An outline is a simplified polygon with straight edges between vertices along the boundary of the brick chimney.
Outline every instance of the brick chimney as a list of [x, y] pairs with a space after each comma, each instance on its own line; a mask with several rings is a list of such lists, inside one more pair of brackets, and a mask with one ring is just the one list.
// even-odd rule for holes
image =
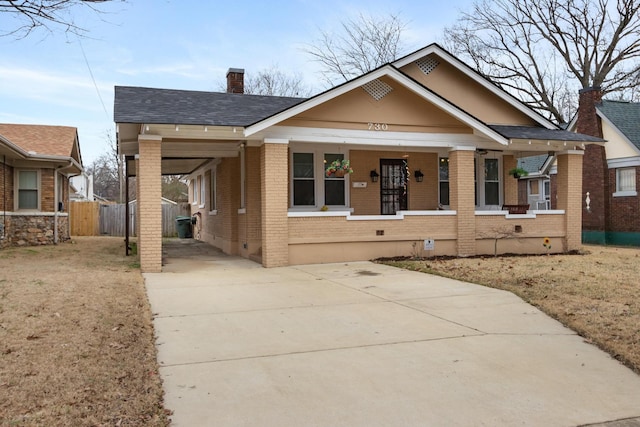
[[[602, 240], [598, 243], [604, 243], [604, 233], [607, 229], [608, 220], [610, 212], [609, 183], [609, 172], [607, 163], [605, 147], [598, 145], [587, 145], [583, 161], [583, 178], [582, 189], [583, 201], [589, 191], [590, 205], [590, 210], [586, 211], [586, 203], [583, 202], [582, 231], [598, 232], [594, 235], [601, 236]], [[576, 132], [584, 134], [603, 138], [601, 119], [597, 115], [596, 107], [602, 100], [602, 91], [598, 86], [580, 90], [578, 114], [576, 124]], [[593, 236], [589, 238], [589, 242], [595, 242]], [[597, 241], [601, 238], [596, 237]]]
[[229, 68], [226, 76], [227, 80], [227, 93], [235, 93], [244, 94], [244, 69], [234, 68]]

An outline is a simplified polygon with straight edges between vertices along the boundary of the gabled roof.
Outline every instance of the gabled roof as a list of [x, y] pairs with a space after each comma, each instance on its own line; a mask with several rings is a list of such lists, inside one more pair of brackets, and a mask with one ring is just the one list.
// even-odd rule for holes
[[526, 115], [541, 125], [549, 129], [556, 129], [557, 125], [553, 123], [506, 91], [459, 59], [436, 43], [433, 43], [429, 45], [392, 62], [394, 66], [400, 68], [410, 63], [418, 60], [430, 54], [435, 54], [444, 59], [470, 78], [488, 90], [504, 100], [512, 106]]
[[387, 76], [399, 82], [407, 88], [480, 133], [505, 145], [507, 144], [507, 139], [478, 119], [424, 86], [392, 65], [386, 64], [376, 69], [301, 102], [298, 104], [255, 123], [245, 129], [245, 135], [249, 136], [301, 113], [359, 87], [380, 77]]
[[550, 160], [554, 157], [547, 154], [525, 157], [518, 159], [517, 163], [517, 167], [521, 168], [525, 170], [530, 174], [538, 174], [546, 172], [544, 169], [550, 165]]
[[0, 124], [0, 136], [26, 153], [31, 155], [67, 157], [72, 158], [77, 141], [77, 130], [75, 127], [57, 126], [14, 124]]
[[599, 112], [607, 119], [633, 144], [640, 150], [640, 103], [625, 102], [619, 101], [602, 100], [596, 107]]
[[118, 123], [176, 124], [193, 125], [232, 126], [244, 127], [291, 107], [305, 100], [305, 98], [282, 97], [197, 91], [179, 90], [121, 86], [115, 86], [114, 121]]

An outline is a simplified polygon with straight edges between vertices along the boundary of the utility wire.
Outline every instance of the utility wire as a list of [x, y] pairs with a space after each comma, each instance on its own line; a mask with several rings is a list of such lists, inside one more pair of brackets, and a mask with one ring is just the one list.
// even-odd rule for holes
[[101, 103], [106, 116], [108, 120], [112, 120], [111, 119], [108, 112], [100, 92], [95, 79], [91, 68], [84, 49], [81, 41], [80, 37], [77, 37], [80, 48], [86, 65], [97, 93], [99, 99]]

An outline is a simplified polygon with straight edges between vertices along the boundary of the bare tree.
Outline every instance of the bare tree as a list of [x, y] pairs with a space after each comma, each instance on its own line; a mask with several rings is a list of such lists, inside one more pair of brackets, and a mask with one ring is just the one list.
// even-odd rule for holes
[[445, 30], [446, 46], [454, 53], [471, 61], [477, 70], [515, 95], [528, 105], [560, 123], [566, 122], [568, 109], [575, 111], [577, 88], [601, 87], [605, 93], [630, 91], [637, 85], [640, 65], [636, 59], [640, 54], [640, 0], [515, 0], [480, 0], [475, 2], [471, 10], [462, 14], [457, 23]]
[[391, 15], [383, 17], [376, 17], [360, 14], [357, 19], [344, 21], [341, 25], [341, 33], [336, 34], [326, 31], [321, 31], [320, 38], [303, 50], [315, 60], [320, 63], [322, 77], [328, 85], [332, 86], [340, 81], [346, 81], [379, 67], [396, 59], [403, 50], [402, 34], [407, 25], [398, 15]]
[[248, 73], [244, 88], [245, 93], [250, 94], [277, 96], [306, 97], [310, 96], [311, 90], [303, 84], [303, 80], [300, 74], [289, 75], [280, 70], [275, 64], [271, 68], [258, 71], [254, 76]]
[[93, 191], [96, 195], [111, 201], [121, 201], [122, 197], [121, 191], [122, 171], [121, 162], [117, 150], [114, 137], [110, 131], [105, 131], [105, 138], [109, 144], [107, 151], [99, 156], [86, 168], [86, 172], [94, 177], [94, 187]]
[[25, 37], [35, 30], [40, 28], [44, 28], [50, 31], [54, 28], [61, 28], [65, 31], [77, 34], [85, 33], [85, 29], [76, 25], [70, 13], [71, 9], [78, 7], [84, 7], [99, 12], [97, 5], [101, 3], [106, 3], [116, 0], [0, 0], [0, 13], [4, 13], [15, 19], [15, 28], [4, 28], [0, 29], [0, 35], [4, 36], [13, 35], [19, 38]]

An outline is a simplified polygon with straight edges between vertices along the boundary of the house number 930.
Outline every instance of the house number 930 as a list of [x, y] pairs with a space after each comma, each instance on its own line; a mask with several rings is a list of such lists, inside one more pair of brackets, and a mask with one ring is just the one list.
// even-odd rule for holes
[[368, 130], [381, 131], [387, 131], [388, 129], [388, 124], [386, 123], [377, 123], [369, 122], [368, 125]]

